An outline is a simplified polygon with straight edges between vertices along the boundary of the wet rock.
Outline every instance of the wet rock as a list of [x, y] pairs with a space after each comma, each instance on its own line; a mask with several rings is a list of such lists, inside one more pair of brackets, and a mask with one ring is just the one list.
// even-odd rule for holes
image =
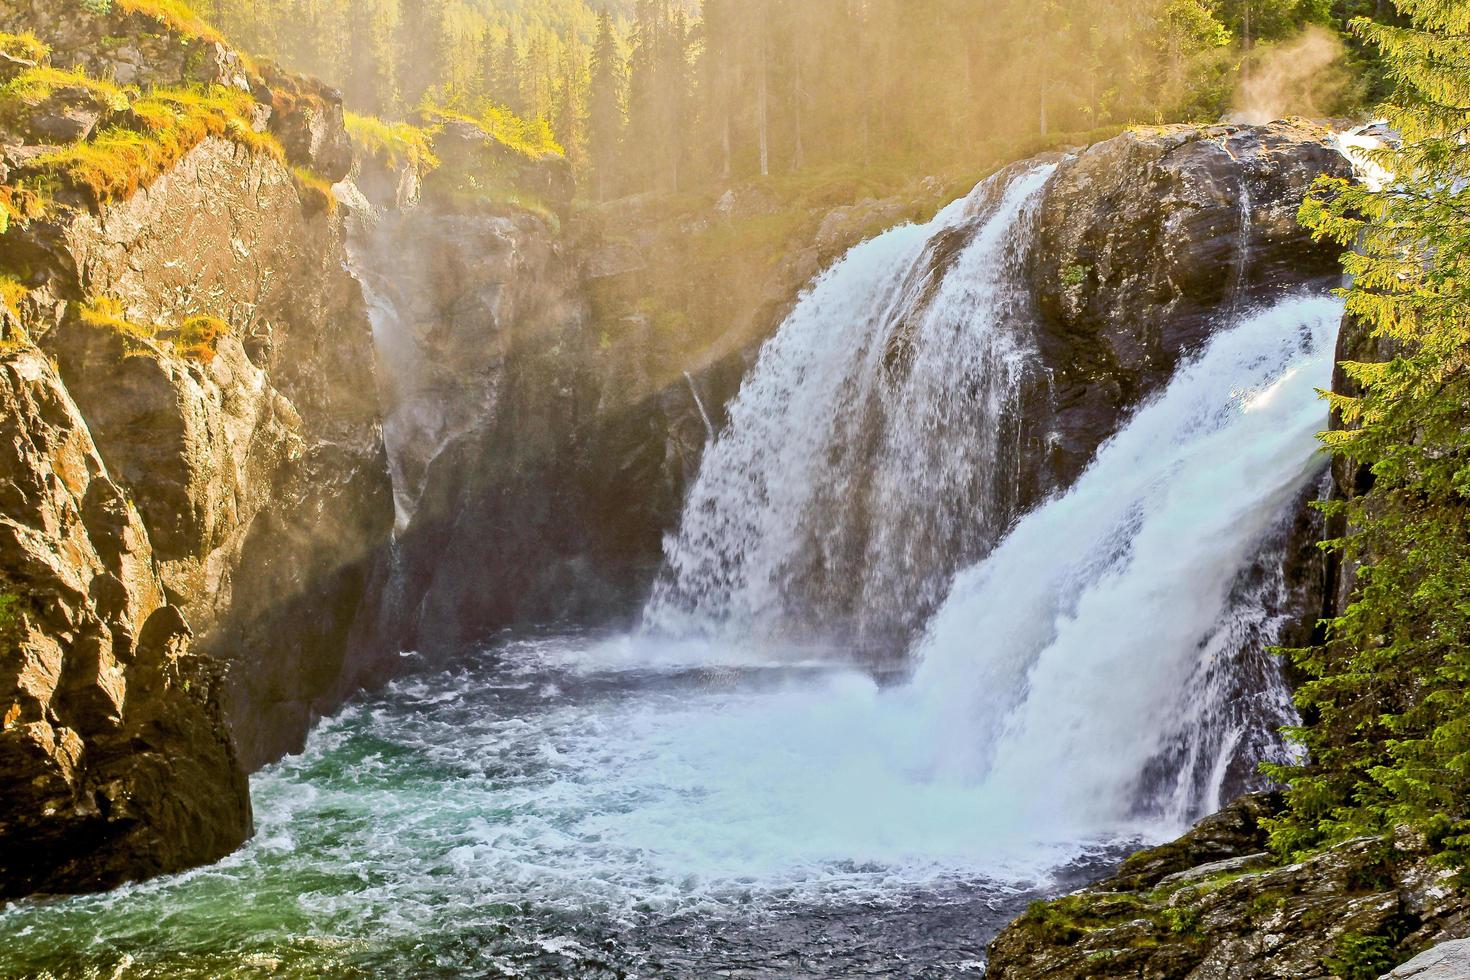
[[1331, 145], [1327, 129], [1303, 122], [1283, 122], [1257, 127], [1233, 126], [1140, 128], [1088, 148], [1062, 163], [1050, 184], [1040, 216], [1033, 268], [1044, 358], [1053, 372], [1052, 398], [1060, 408], [1051, 434], [1053, 474], [1064, 482], [1084, 465], [1117, 417], [1172, 375], [1177, 365], [1235, 317], [1294, 292], [1330, 289], [1340, 281], [1339, 247], [1313, 241], [1295, 217], [1317, 175], [1349, 175], [1350, 167]]

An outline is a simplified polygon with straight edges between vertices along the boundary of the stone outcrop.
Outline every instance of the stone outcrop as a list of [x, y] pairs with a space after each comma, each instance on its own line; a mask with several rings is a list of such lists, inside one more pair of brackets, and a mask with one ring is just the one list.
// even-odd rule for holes
[[[351, 167], [338, 98], [318, 84], [267, 71], [277, 90], [255, 75], [194, 78], [160, 55], [138, 85], [214, 82], [256, 92], [256, 125], [279, 133], [284, 153], [260, 152], [244, 141], [208, 136], [136, 193], [98, 204], [60, 190], [45, 214], [9, 226], [0, 239], [0, 272], [8, 276], [3, 353], [6, 494], [0, 500], [5, 553], [0, 558], [0, 621], [7, 633], [0, 669], [0, 895], [93, 889], [218, 859], [252, 832], [246, 772], [301, 746], [310, 725], [369, 677], [349, 656], [348, 638], [373, 566], [393, 527], [391, 487], [382, 441], [370, 325], [359, 285], [345, 269], [344, 221], [307, 193], [292, 166], [331, 178]], [[94, 31], [124, 32], [108, 52], [148, 49], [163, 34], [181, 52], [216, 51], [215, 43], [137, 14], [88, 14], [77, 4], [35, 1], [0, 16], [0, 29], [31, 29], [52, 47], [53, 63], [121, 77], [130, 61], [100, 61]], [[0, 158], [22, 174], [44, 134], [2, 128]], [[194, 54], [187, 70], [217, 63]], [[241, 64], [226, 50], [218, 64]]]
[[1281, 865], [1269, 856], [1260, 820], [1280, 808], [1280, 800], [1260, 795], [1242, 799], [1174, 843], [1132, 856], [1114, 877], [1062, 899], [1036, 903], [991, 944], [987, 976], [1000, 980], [1099, 978], [1303, 980], [1371, 980], [1434, 943], [1464, 937], [1470, 930], [1470, 907], [1450, 870], [1436, 866], [1422, 840], [1365, 838], [1338, 845], [1298, 863]]
[[57, 0], [9, 0], [0, 11], [0, 32], [19, 34], [32, 31], [50, 47], [52, 63], [57, 67], [81, 72], [125, 86], [221, 85], [248, 91], [252, 76], [245, 61], [204, 24], [140, 10], [126, 10], [115, 4], [68, 3]]
[[1446, 942], [1431, 948], [1398, 967], [1386, 975], [1386, 980], [1462, 980], [1470, 976], [1470, 940], [1463, 939]]
[[1065, 482], [1085, 465], [1118, 416], [1169, 380], [1182, 357], [1198, 351], [1214, 332], [1237, 315], [1295, 292], [1325, 291], [1338, 285], [1340, 248], [1313, 240], [1295, 217], [1307, 191], [1318, 175], [1349, 176], [1350, 169], [1321, 126], [1299, 121], [1259, 126], [1136, 128], [1063, 161], [1048, 190], [1034, 251], [1033, 278], [1043, 329], [1038, 340], [1053, 377], [1050, 397], [1059, 410], [1050, 431], [1052, 473]]

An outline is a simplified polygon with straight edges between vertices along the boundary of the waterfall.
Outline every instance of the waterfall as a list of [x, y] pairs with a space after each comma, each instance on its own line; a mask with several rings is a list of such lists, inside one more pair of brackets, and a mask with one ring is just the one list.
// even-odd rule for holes
[[1085, 828], [1123, 822], [1139, 810], [1180, 824], [1219, 800], [1219, 784], [1235, 753], [1251, 740], [1257, 757], [1274, 729], [1291, 719], [1289, 700], [1274, 670], [1244, 670], [1274, 640], [1279, 626], [1263, 593], [1279, 586], [1279, 578], [1243, 588], [1241, 578], [1321, 466], [1313, 451], [1326, 414], [1316, 392], [1330, 383], [1332, 345], [1343, 307], [1331, 298], [1295, 298], [1253, 315], [1218, 337], [1108, 443], [1072, 489], [1026, 516], [987, 560], [960, 574], [921, 642], [914, 688], [934, 726], [948, 732], [941, 765], [1011, 801], [1038, 825], [1063, 820]]
[[1290, 517], [1322, 463], [1315, 450], [1342, 303], [1322, 296], [1292, 296], [1260, 310], [1227, 303], [1213, 341], [1184, 362], [1166, 389], [1134, 412], [1071, 488], [1021, 515], [1022, 386], [1041, 372], [1025, 262], [1050, 166], [999, 174], [925, 226], [900, 228], [861, 246], [816, 282], [765, 349], [706, 458], [679, 530], [666, 544], [668, 566], [645, 612], [645, 636], [713, 640], [712, 649], [772, 650], [824, 641], [856, 656], [875, 638], [910, 654], [912, 680], [884, 694], [869, 721], [849, 719], [851, 730], [905, 733], [880, 753], [925, 785], [954, 787], [976, 827], [1057, 841], [1090, 839], [1146, 825], [1178, 828], [1256, 781], [1255, 763], [1288, 752], [1277, 732], [1296, 718], [1271, 647], [1290, 615], [1282, 566]]
[[1019, 416], [1015, 402], [1021, 376], [1030, 369], [1031, 308], [1021, 269], [1029, 248], [1032, 220], [1052, 166], [999, 174], [923, 226], [902, 227], [855, 248], [808, 291], [772, 341], [731, 409], [731, 423], [710, 449], [687, 505], [681, 530], [666, 544], [667, 566], [644, 617], [648, 630], [669, 634], [701, 633], [768, 642], [823, 642], [899, 648], [938, 604], [957, 565], [983, 555], [1014, 516]]

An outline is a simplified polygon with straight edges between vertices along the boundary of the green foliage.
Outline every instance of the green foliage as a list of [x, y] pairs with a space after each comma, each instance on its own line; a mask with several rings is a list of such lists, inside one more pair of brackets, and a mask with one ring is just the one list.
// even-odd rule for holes
[[240, 44], [345, 86], [350, 106], [388, 118], [401, 118], [423, 103], [481, 118], [494, 105], [531, 125], [544, 125], [598, 200], [648, 191], [679, 192], [756, 176], [771, 177], [855, 160], [873, 168], [899, 164], [931, 170], [959, 164], [995, 142], [1018, 148], [1061, 132], [1138, 123], [1215, 120], [1230, 110], [1248, 47], [1287, 39], [1310, 23], [1342, 27], [1344, 14], [1371, 0], [1078, 0], [867, 0], [843, 3], [803, 0], [628, 0], [609, 8], [599, 0], [360, 0], [210, 0], [209, 12]]
[[409, 166], [424, 175], [438, 168], [441, 163], [432, 150], [432, 132], [405, 122], [390, 123], [377, 118], [349, 112], [344, 119], [351, 138], [370, 155], [378, 158], [391, 168]]
[[[8, 650], [17, 640], [22, 624], [21, 619], [22, 601], [20, 596], [10, 591], [2, 591], [0, 595], [0, 649]], [[7, 716], [4, 723], [9, 724], [10, 720]]]
[[1062, 270], [1061, 278], [1064, 285], [1074, 288], [1082, 285], [1087, 281], [1089, 270], [1084, 265], [1070, 265]]
[[1323, 965], [1342, 980], [1375, 980], [1402, 962], [1404, 957], [1395, 952], [1396, 943], [1389, 937], [1377, 935], [1365, 935], [1349, 932], [1337, 939], [1333, 956], [1326, 959]]
[[1344, 262], [1354, 281], [1345, 296], [1353, 322], [1372, 336], [1378, 356], [1342, 366], [1355, 390], [1330, 396], [1338, 427], [1324, 439], [1344, 465], [1367, 467], [1372, 477], [1371, 491], [1327, 507], [1332, 526], [1346, 530], [1324, 546], [1346, 563], [1361, 563], [1351, 602], [1341, 616], [1325, 624], [1325, 643], [1294, 654], [1309, 679], [1297, 696], [1307, 724], [1291, 732], [1310, 752], [1310, 763], [1271, 770], [1291, 783], [1288, 814], [1273, 825], [1273, 844], [1286, 854], [1406, 824], [1422, 831], [1450, 863], [1463, 866], [1470, 855], [1470, 146], [1470, 8], [1460, 0], [1398, 0], [1408, 27], [1359, 21], [1355, 28], [1379, 47], [1397, 89], [1384, 111], [1403, 135], [1402, 147], [1378, 154], [1395, 176], [1391, 186], [1379, 189], [1324, 180], [1301, 212], [1316, 234], [1355, 248]]

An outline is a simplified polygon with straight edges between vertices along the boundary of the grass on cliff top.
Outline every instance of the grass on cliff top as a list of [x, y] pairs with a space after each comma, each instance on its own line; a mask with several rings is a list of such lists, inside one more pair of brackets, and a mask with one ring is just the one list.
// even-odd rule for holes
[[187, 39], [199, 39], [213, 43], [223, 43], [223, 36], [189, 5], [181, 0], [82, 0], [83, 5], [95, 13], [104, 14], [113, 10], [125, 13], [139, 14], [155, 21], [168, 30]]
[[153, 89], [144, 96], [80, 74], [40, 66], [24, 72], [0, 88], [0, 112], [10, 117], [50, 97], [58, 88], [81, 87], [94, 94], [120, 117], [117, 123], [105, 126], [92, 137], [42, 153], [27, 166], [35, 176], [0, 190], [0, 199], [10, 220], [26, 222], [47, 212], [50, 184], [59, 181], [80, 192], [96, 207], [127, 198], [150, 184], [211, 135], [227, 138], [253, 152], [284, 160], [284, 152], [273, 136], [255, 131], [251, 123], [254, 101], [248, 93], [218, 86]]
[[558, 144], [545, 120], [526, 120], [504, 107], [494, 104], [486, 104], [477, 116], [433, 104], [426, 104], [419, 109], [423, 117], [432, 123], [461, 122], [476, 126], [508, 148], [530, 160], [540, 160], [552, 156], [564, 156], [564, 149]]
[[0, 86], [0, 110], [5, 116], [12, 117], [52, 97], [57, 91], [67, 89], [82, 89], [99, 103], [117, 111], [126, 110], [129, 104], [128, 93], [113, 83], [93, 78], [84, 74], [43, 65], [38, 65], [22, 72], [9, 81]]
[[43, 61], [49, 54], [50, 48], [32, 32], [26, 32], [15, 34], [0, 32], [0, 53], [19, 60], [35, 62]]
[[376, 117], [349, 112], [344, 115], [350, 137], [365, 150], [367, 154], [380, 159], [390, 167], [395, 168], [407, 165], [424, 174], [438, 168], [441, 162], [433, 152], [431, 131], [405, 122], [390, 123]]
[[127, 339], [155, 349], [160, 345], [167, 344], [177, 356], [205, 364], [212, 362], [216, 356], [219, 341], [231, 331], [228, 324], [220, 318], [200, 315], [188, 317], [177, 325], [140, 323], [127, 318], [121, 302], [105, 297], [96, 297], [81, 305], [80, 320], [88, 326], [115, 331]]

